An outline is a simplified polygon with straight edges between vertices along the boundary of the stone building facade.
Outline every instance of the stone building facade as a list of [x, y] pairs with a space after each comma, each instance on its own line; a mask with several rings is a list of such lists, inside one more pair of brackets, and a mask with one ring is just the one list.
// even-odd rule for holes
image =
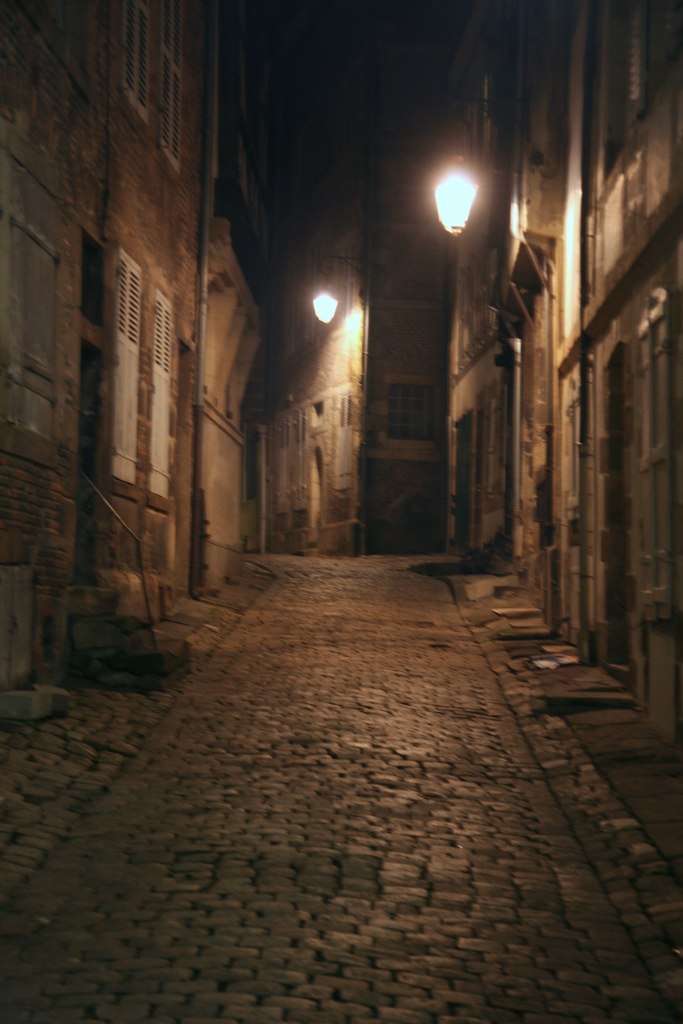
[[683, 178], [680, 172], [683, 114], [683, 17], [676, 3], [632, 3], [576, 6], [568, 88], [568, 144], [564, 224], [564, 319], [558, 361], [560, 398], [565, 434], [561, 502], [565, 513], [562, 540], [563, 596], [569, 628], [587, 657], [595, 657], [629, 681], [661, 730], [680, 741], [683, 735], [683, 382], [680, 339], [683, 241]]
[[119, 593], [119, 610], [145, 614], [136, 536], [140, 542], [152, 613], [157, 615], [187, 588], [189, 570], [192, 419], [202, 112], [204, 100], [204, 4], [183, 0], [157, 4], [141, 0], [60, 3], [25, 0], [0, 4], [0, 371], [0, 632], [10, 639], [0, 658], [0, 687], [6, 689], [33, 680], [53, 681], [62, 675], [66, 653], [67, 595], [72, 584], [110, 586]]
[[566, 101], [563, 74], [568, 59], [562, 45], [568, 31], [567, 12], [551, 6], [531, 13], [528, 3], [477, 2], [451, 65], [450, 83], [453, 99], [453, 154], [477, 181], [478, 193], [466, 230], [452, 245], [454, 295], [450, 355], [450, 492], [453, 497], [449, 535], [451, 549], [461, 553], [506, 539], [500, 550], [511, 555], [530, 588], [542, 598], [548, 619], [560, 615], [554, 595], [557, 564], [555, 517], [557, 480], [555, 470], [556, 414], [555, 354], [559, 343], [557, 271], [558, 247], [562, 233], [564, 136], [560, 130]]
[[453, 245], [450, 413], [455, 435], [451, 444], [452, 547], [460, 551], [506, 538], [519, 573], [543, 603], [548, 622], [578, 646], [583, 661], [597, 661], [629, 684], [664, 733], [680, 741], [683, 729], [683, 505], [680, 428], [683, 412], [680, 341], [683, 184], [680, 173], [683, 19], [676, 3], [577, 3], [552, 5], [483, 0], [475, 3], [451, 68], [455, 149], [481, 184], [469, 224]]
[[[442, 548], [445, 537], [445, 321], [443, 301], [446, 249], [434, 216], [432, 190], [446, 135], [444, 82], [447, 68], [447, 35], [429, 15], [448, 14], [440, 4], [410, 5], [336, 3], [291, 22], [280, 69], [279, 133], [274, 139], [283, 163], [274, 227], [274, 277], [270, 332], [273, 428], [271, 440], [271, 546], [276, 550], [335, 553], [422, 551]], [[322, 287], [334, 293], [340, 305], [329, 324], [317, 321], [310, 301]]]

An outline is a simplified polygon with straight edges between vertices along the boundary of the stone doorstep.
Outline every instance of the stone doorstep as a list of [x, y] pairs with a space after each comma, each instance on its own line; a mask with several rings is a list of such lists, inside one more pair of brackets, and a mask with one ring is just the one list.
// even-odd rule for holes
[[55, 715], [63, 715], [68, 713], [68, 692], [62, 688], [47, 686], [39, 686], [34, 689], [6, 691], [0, 694], [0, 719], [7, 719], [17, 721], [35, 721]]
[[510, 590], [515, 591], [519, 589], [519, 581], [516, 575], [497, 576], [491, 575], [454, 575], [446, 577], [447, 582], [457, 600], [465, 602], [474, 602], [489, 597], [494, 597], [502, 590]]
[[68, 589], [67, 596], [67, 613], [70, 617], [79, 616], [83, 617], [115, 614], [118, 604], [118, 592], [112, 589], [94, 586], [73, 586]]

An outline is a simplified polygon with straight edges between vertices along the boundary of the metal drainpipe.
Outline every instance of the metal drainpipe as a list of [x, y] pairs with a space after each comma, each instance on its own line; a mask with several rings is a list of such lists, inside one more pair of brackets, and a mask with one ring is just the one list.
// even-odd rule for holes
[[266, 551], [267, 529], [267, 446], [268, 428], [264, 425], [257, 426], [258, 434], [259, 485], [259, 552], [264, 555]]
[[585, 68], [582, 117], [581, 158], [580, 253], [580, 417], [579, 442], [579, 656], [582, 662], [591, 661], [590, 626], [590, 606], [588, 544], [588, 496], [590, 451], [588, 446], [590, 425], [590, 358], [591, 340], [585, 328], [585, 312], [589, 299], [588, 260], [587, 242], [590, 199], [591, 143], [592, 116], [593, 110], [592, 93], [596, 67], [597, 21], [597, 5], [588, 5], [584, 63]]
[[368, 111], [367, 134], [365, 142], [364, 166], [363, 221], [362, 226], [363, 238], [362, 261], [363, 323], [360, 429], [361, 434], [360, 443], [359, 518], [360, 522], [359, 555], [367, 554], [367, 436], [368, 382], [371, 304], [373, 192], [375, 167], [374, 138], [377, 106], [376, 97], [377, 82], [376, 67], [376, 40], [373, 23], [371, 25], [371, 50], [368, 74]]
[[195, 597], [203, 583], [203, 565], [204, 555], [202, 538], [203, 530], [202, 473], [203, 443], [203, 407], [206, 337], [206, 330], [208, 311], [208, 267], [210, 227], [213, 210], [213, 163], [215, 124], [218, 17], [218, 0], [209, 0], [207, 7], [207, 17], [205, 47], [205, 89], [203, 159], [199, 235], [198, 296], [198, 309], [194, 414], [194, 425], [190, 591]]
[[513, 451], [513, 517], [519, 520], [521, 509], [521, 390], [522, 352], [522, 342], [520, 338], [511, 338], [510, 343], [512, 347], [514, 356], [513, 375], [512, 443]]

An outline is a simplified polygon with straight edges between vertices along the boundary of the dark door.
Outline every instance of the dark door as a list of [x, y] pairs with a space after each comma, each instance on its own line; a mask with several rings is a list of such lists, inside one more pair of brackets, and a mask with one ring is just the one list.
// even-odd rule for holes
[[96, 562], [96, 496], [82, 474], [96, 482], [99, 433], [100, 382], [101, 374], [101, 354], [99, 349], [83, 341], [81, 347], [78, 452], [79, 471], [76, 500], [76, 541], [73, 579], [76, 584], [92, 584], [96, 582], [95, 568]]
[[463, 552], [469, 547], [470, 541], [471, 472], [472, 412], [470, 411], [458, 420], [456, 424], [456, 464], [454, 505], [455, 527], [455, 543], [456, 551]]

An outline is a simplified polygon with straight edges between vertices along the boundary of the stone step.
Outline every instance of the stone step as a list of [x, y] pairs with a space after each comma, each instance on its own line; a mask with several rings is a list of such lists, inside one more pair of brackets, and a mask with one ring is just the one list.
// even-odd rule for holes
[[71, 638], [74, 651], [84, 651], [97, 649], [120, 648], [127, 649], [130, 643], [130, 638], [139, 631], [146, 628], [146, 624], [131, 616], [102, 615], [84, 616], [76, 616], [71, 619]]
[[112, 589], [93, 586], [73, 586], [68, 589], [67, 596], [67, 611], [69, 616], [85, 617], [115, 614], [118, 604], [119, 595], [117, 591]]
[[457, 600], [466, 602], [480, 600], [484, 598], [503, 596], [503, 592], [515, 593], [519, 588], [519, 583], [516, 575], [499, 576], [487, 575], [453, 575], [446, 578]]
[[182, 654], [166, 649], [159, 649], [154, 651], [138, 652], [119, 652], [109, 659], [108, 663], [114, 671], [129, 673], [138, 676], [168, 676], [182, 665], [185, 660]]

